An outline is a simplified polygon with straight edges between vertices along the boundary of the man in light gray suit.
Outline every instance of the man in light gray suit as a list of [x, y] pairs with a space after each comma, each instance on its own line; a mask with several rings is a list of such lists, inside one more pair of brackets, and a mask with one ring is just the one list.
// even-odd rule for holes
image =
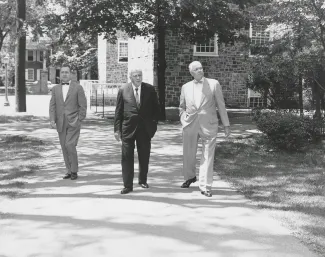
[[212, 197], [211, 190], [213, 179], [213, 171], [214, 155], [218, 130], [218, 118], [216, 110], [217, 107], [222, 122], [224, 126], [226, 138], [230, 135], [230, 127], [221, 87], [217, 80], [205, 78], [201, 62], [195, 61], [189, 65], [190, 74], [195, 78], [182, 86], [180, 101], [180, 118], [183, 129], [183, 174], [186, 181], [182, 184], [181, 188], [188, 188], [193, 183], [197, 181], [196, 174], [196, 157], [198, 141], [200, 137], [202, 141], [202, 152], [199, 173], [199, 187], [202, 194], [208, 197]]
[[61, 83], [52, 88], [52, 95], [49, 108], [49, 114], [51, 127], [57, 129], [67, 172], [63, 178], [74, 180], [78, 178], [78, 157], [76, 148], [80, 134], [81, 122], [86, 117], [87, 103], [84, 91], [81, 85], [76, 82], [71, 80], [71, 72], [69, 67], [65, 65], [61, 67], [60, 76]]

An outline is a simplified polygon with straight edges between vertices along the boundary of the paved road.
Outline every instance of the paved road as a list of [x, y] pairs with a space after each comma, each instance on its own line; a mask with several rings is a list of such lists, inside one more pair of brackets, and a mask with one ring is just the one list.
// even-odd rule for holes
[[[0, 257], [102, 257], [106, 256], [169, 257], [195, 256], [200, 257], [274, 257], [310, 257], [315, 256], [292, 236], [288, 230], [282, 227], [264, 211], [256, 209], [249, 201], [216, 176], [213, 188], [213, 198], [206, 198], [200, 194], [196, 183], [188, 189], [181, 189], [180, 185], [183, 181], [180, 174], [182, 165], [181, 132], [179, 125], [160, 125], [159, 130], [153, 141], [149, 178], [150, 189], [142, 189], [136, 185], [133, 193], [126, 195], [119, 194], [121, 188], [120, 145], [114, 141], [111, 121], [96, 119], [88, 120], [84, 123], [79, 145], [80, 165], [80, 178], [75, 181], [60, 179], [64, 173], [63, 161], [58, 144], [56, 131], [49, 129], [47, 120], [40, 119], [33, 122], [0, 124], [0, 133], [27, 134], [47, 140], [55, 145], [54, 150], [43, 153], [46, 158], [42, 169], [34, 175], [26, 179], [26, 187], [22, 190], [24, 194], [13, 200], [0, 197]], [[254, 133], [251, 126], [234, 122], [233, 130], [236, 135]]]

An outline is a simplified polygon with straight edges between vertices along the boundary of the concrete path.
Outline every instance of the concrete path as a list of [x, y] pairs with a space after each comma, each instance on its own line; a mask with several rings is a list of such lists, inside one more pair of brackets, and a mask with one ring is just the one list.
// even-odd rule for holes
[[[147, 257], [180, 257], [184, 256], [211, 257], [265, 257], [269, 256], [284, 257], [316, 257], [275, 220], [264, 211], [256, 209], [251, 203], [227, 184], [215, 176], [212, 199], [201, 196], [196, 183], [188, 189], [179, 188], [183, 180], [180, 173], [182, 165], [181, 130], [178, 124], [159, 125], [159, 130], [152, 143], [152, 154], [149, 175], [149, 189], [138, 188], [136, 176], [134, 192], [127, 195], [120, 195], [122, 184], [120, 161], [120, 144], [114, 141], [112, 120], [89, 119], [83, 125], [79, 146], [80, 166], [79, 180], [63, 180], [62, 176], [65, 172], [56, 132], [50, 129], [47, 120], [41, 119], [31, 122], [0, 124], [0, 134], [26, 134], [48, 140], [54, 144], [55, 149], [44, 153], [46, 158], [42, 170], [25, 179], [27, 183], [23, 191], [23, 195], [13, 200], [0, 197], [0, 257], [122, 257], [126, 256]], [[235, 121], [233, 125], [234, 134], [238, 136], [253, 133], [252, 127]]]

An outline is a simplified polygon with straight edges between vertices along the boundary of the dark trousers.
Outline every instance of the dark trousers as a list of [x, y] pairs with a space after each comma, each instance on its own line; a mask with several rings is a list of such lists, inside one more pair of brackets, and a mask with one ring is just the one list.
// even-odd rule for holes
[[144, 128], [138, 128], [134, 134], [132, 138], [124, 139], [122, 137], [122, 172], [124, 187], [127, 188], [133, 188], [134, 168], [134, 155], [135, 143], [136, 141], [138, 155], [139, 165], [139, 172], [138, 183], [147, 183], [147, 178], [149, 162], [151, 146], [151, 139]]

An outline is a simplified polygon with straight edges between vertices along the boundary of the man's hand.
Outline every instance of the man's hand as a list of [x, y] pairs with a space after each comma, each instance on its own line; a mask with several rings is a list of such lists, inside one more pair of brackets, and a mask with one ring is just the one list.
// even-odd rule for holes
[[121, 138], [120, 132], [115, 132], [114, 135], [115, 139], [119, 142]]
[[50, 121], [50, 125], [52, 129], [53, 128], [54, 130], [55, 126], [56, 128], [55, 121]]
[[230, 126], [226, 126], [224, 127], [225, 137], [228, 138], [229, 137], [231, 133], [230, 128]]

